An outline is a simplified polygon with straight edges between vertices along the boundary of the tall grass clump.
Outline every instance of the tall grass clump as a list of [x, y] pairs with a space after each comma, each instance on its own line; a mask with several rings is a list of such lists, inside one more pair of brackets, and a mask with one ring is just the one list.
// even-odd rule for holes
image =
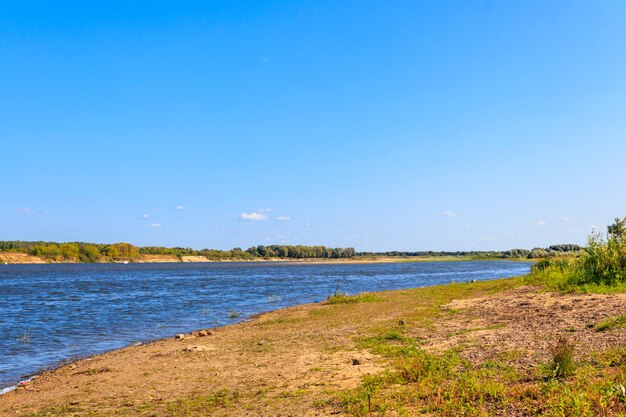
[[574, 344], [565, 338], [560, 338], [552, 349], [552, 367], [553, 375], [558, 378], [565, 378], [570, 376], [574, 373], [576, 366], [573, 358]]
[[549, 258], [543, 259], [534, 264], [531, 269], [531, 274], [526, 278], [526, 282], [530, 284], [541, 284], [545, 285], [549, 288], [565, 291], [570, 287], [570, 278], [574, 273], [576, 267], [577, 259], [573, 257], [559, 257], [557, 258]]
[[607, 231], [606, 240], [600, 233], [592, 233], [589, 238], [587, 247], [583, 252], [577, 266], [576, 274], [572, 277], [577, 284], [615, 285], [626, 282], [626, 218], [616, 218], [615, 223], [607, 227]]
[[617, 287], [626, 289], [626, 218], [616, 218], [614, 223], [608, 226], [606, 236], [596, 232], [589, 236], [587, 246], [579, 253], [578, 257], [567, 257], [547, 258], [540, 261], [535, 264], [528, 279], [529, 283], [544, 284], [548, 287], [560, 290], [574, 290], [587, 289], [604, 290]]

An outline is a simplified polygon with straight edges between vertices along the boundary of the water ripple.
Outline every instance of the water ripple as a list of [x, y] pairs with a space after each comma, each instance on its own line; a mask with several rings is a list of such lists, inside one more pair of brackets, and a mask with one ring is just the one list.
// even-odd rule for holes
[[[341, 292], [352, 293], [425, 286], [455, 281], [484, 280], [524, 274], [531, 268], [528, 263], [497, 261], [427, 263], [296, 265], [287, 263], [127, 264], [0, 265], [0, 389], [14, 384], [24, 376], [55, 365], [68, 358], [84, 356], [122, 347], [138, 341], [147, 341], [201, 328], [233, 323], [249, 315], [291, 305], [323, 300], [338, 287]], [[242, 317], [229, 317], [228, 311], [242, 311]]]

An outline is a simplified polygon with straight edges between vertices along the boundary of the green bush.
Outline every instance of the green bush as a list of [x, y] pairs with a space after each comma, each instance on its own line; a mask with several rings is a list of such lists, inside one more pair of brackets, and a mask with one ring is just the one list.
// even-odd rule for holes
[[577, 257], [567, 256], [543, 259], [537, 262], [533, 267], [528, 282], [534, 284], [545, 284], [550, 288], [562, 290], [570, 290], [592, 288], [599, 289], [626, 285], [626, 219], [615, 218], [615, 223], [607, 227], [606, 237], [598, 233], [593, 233], [589, 236], [587, 247], [582, 249]]
[[585, 284], [614, 285], [620, 283], [626, 282], [626, 218], [622, 219], [616, 218], [614, 224], [607, 227], [607, 235], [606, 239], [598, 233], [593, 233], [588, 240], [588, 245], [582, 253], [577, 270], [577, 274], [573, 277], [578, 285]]

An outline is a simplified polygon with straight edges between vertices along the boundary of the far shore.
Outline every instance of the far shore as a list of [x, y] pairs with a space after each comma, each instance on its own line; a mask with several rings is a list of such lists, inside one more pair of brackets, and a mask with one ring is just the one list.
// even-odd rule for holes
[[[482, 258], [478, 259], [467, 256], [368, 256], [349, 258], [304, 258], [300, 259], [290, 258], [270, 258], [246, 259], [211, 259], [204, 256], [185, 256], [179, 257], [172, 255], [142, 255], [138, 258], [127, 260], [97, 262], [101, 263], [230, 263], [239, 262], [252, 263], [256, 262], [265, 263], [269, 262], [301, 264], [360, 264], [393, 263], [436, 262], [470, 261], [479, 260], [500, 260], [524, 262], [532, 262], [536, 260], [523, 258]], [[0, 264], [59, 264], [80, 263], [82, 262], [57, 261], [22, 253], [0, 252]]]

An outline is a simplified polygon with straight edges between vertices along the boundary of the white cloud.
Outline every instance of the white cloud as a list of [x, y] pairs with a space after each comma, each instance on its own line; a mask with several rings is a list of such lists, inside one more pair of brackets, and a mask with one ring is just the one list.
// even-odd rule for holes
[[268, 213], [276, 211], [276, 209], [272, 208], [263, 208], [259, 209], [255, 212], [262, 213]]
[[572, 217], [564, 216], [558, 219], [560, 221], [569, 222], [574, 221], [574, 218]]
[[458, 213], [452, 210], [446, 210], [442, 212], [442, 216], [447, 217], [454, 217], [458, 216]]
[[175, 210], [184, 210], [186, 207], [182, 205], [177, 205], [175, 208]]
[[257, 211], [258, 212], [245, 213], [245, 212], [240, 214], [239, 216], [239, 220], [250, 221], [266, 221], [267, 219], [267, 215], [266, 215], [261, 212]]
[[23, 215], [34, 215], [42, 213], [38, 210], [29, 207], [25, 207], [17, 210], [18, 212], [19, 213]]
[[545, 227], [547, 224], [547, 222], [543, 220], [539, 220], [541, 221], [538, 221], [534, 224], [538, 227]]
[[162, 226], [162, 224], [158, 223], [154, 223], [147, 226], [149, 228], [161, 228]]
[[277, 215], [276, 220], [281, 221], [289, 221], [290, 219], [290, 217], [288, 216], [278, 216]]
[[146, 213], [147, 214], [144, 214], [140, 217], [143, 219], [149, 219], [151, 216], [150, 215]]

